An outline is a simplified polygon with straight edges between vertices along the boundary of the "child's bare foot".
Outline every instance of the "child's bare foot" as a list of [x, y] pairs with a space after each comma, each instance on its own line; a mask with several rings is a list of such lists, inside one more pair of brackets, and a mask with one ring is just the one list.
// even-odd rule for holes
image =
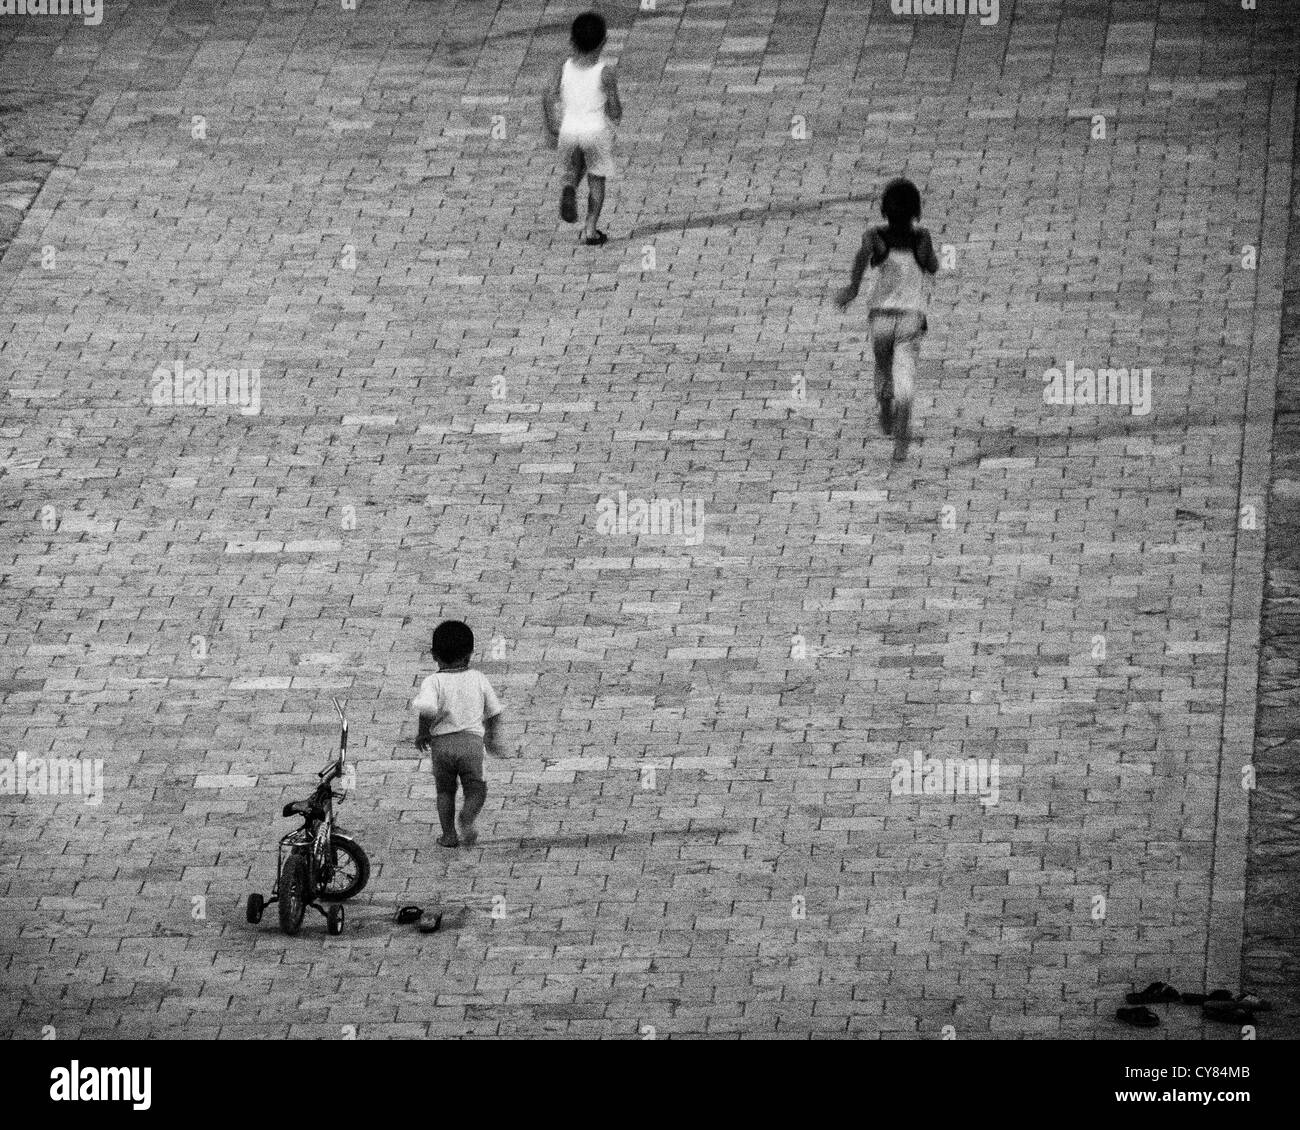
[[444, 834], [438, 838], [437, 843], [441, 846], [451, 848], [460, 846], [460, 841], [455, 834]]
[[462, 821], [458, 821], [461, 841], [465, 846], [472, 846], [477, 842], [478, 834], [476, 829], [473, 823], [466, 824]]

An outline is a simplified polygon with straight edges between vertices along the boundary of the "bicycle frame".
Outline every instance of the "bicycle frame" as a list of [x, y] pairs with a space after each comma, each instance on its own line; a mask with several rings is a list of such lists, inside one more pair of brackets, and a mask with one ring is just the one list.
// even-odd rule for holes
[[[311, 907], [325, 918], [329, 935], [341, 934], [346, 919], [342, 903], [363, 890], [370, 876], [370, 861], [363, 848], [335, 822], [334, 804], [344, 799], [343, 794], [333, 792], [333, 783], [344, 776], [347, 764], [348, 723], [343, 705], [334, 697], [333, 704], [340, 721], [339, 755], [317, 774], [319, 783], [307, 798], [284, 805], [283, 818], [302, 817], [301, 825], [279, 838], [275, 879], [269, 899], [254, 891], [247, 896], [245, 919], [254, 926], [260, 922], [267, 906], [278, 902], [281, 931], [291, 937], [299, 932], [305, 907]], [[340, 860], [345, 857], [349, 864], [340, 871]]]
[[335, 829], [333, 803], [336, 799], [341, 803], [344, 797], [332, 791], [332, 782], [343, 776], [346, 764], [348, 723], [338, 697], [331, 700], [340, 719], [340, 742], [338, 757], [317, 775], [321, 782], [306, 801], [306, 812], [295, 812], [293, 804], [285, 806], [284, 816], [301, 815], [304, 823], [280, 839], [277, 860], [276, 878], [269, 902], [278, 899], [280, 880], [286, 856], [294, 852], [304, 852], [308, 858], [309, 901], [314, 901], [319, 891], [331, 881], [338, 860], [332, 840]]

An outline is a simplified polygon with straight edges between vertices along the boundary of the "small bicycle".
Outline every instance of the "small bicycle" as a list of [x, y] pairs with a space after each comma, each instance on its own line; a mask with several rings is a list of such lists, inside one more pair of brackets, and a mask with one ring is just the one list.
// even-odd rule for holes
[[282, 816], [303, 818], [302, 826], [280, 838], [276, 881], [269, 900], [257, 893], [249, 894], [245, 911], [248, 923], [259, 924], [266, 906], [278, 902], [281, 932], [291, 936], [298, 934], [308, 905], [325, 916], [328, 935], [342, 934], [345, 918], [342, 902], [357, 895], [368, 882], [371, 864], [363, 848], [334, 822], [333, 802], [344, 798], [330, 788], [333, 782], [345, 774], [348, 725], [345, 711], [337, 698], [331, 699], [341, 723], [338, 757], [318, 774], [320, 782], [309, 798], [285, 805]]

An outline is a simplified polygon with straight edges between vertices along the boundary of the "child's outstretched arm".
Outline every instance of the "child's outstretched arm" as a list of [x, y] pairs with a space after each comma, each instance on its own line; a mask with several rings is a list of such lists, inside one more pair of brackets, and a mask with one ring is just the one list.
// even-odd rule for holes
[[503, 712], [499, 712], [484, 721], [484, 744], [487, 751], [492, 757], [504, 757], [506, 753], [503, 732]]
[[422, 713], [418, 719], [418, 735], [415, 743], [417, 751], [424, 753], [429, 751], [431, 742], [432, 730], [435, 720], [433, 715]]
[[617, 124], [621, 122], [623, 111], [616, 74], [612, 65], [607, 65], [602, 69], [601, 80], [606, 98], [606, 114], [613, 123]]
[[558, 137], [560, 125], [559, 110], [561, 99], [561, 82], [563, 71], [562, 62], [555, 70], [550, 84], [544, 92], [542, 97], [544, 117], [549, 146], [555, 149], [558, 145]]
[[851, 271], [851, 277], [848, 285], [837, 292], [835, 296], [835, 302], [838, 307], [844, 308], [857, 297], [863, 276], [870, 262], [871, 254], [871, 244], [873, 233], [867, 233], [855, 257]]

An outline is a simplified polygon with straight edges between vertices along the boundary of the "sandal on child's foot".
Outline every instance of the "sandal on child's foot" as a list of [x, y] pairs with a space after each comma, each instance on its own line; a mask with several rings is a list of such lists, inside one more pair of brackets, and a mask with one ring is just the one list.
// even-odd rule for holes
[[608, 240], [607, 234], [602, 231], [597, 230], [593, 236], [584, 236], [582, 242], [589, 246], [599, 246], [605, 244]]
[[567, 223], [573, 223], [577, 221], [576, 190], [574, 186], [565, 186], [562, 190], [560, 209], [560, 214], [563, 221]]
[[454, 835], [448, 835], [444, 834], [438, 838], [437, 843], [441, 846], [449, 848], [454, 848], [460, 846], [460, 840]]

